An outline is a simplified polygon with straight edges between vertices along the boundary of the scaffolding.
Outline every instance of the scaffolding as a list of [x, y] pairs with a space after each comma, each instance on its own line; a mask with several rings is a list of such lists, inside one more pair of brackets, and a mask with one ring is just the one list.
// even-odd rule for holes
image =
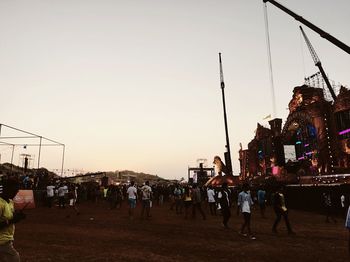
[[[26, 148], [28, 146], [38, 147], [37, 168], [40, 169], [41, 153], [42, 147], [50, 147], [55, 146], [62, 147], [61, 173], [61, 176], [63, 176], [64, 161], [65, 155], [65, 144], [58, 142], [40, 135], [35, 134], [21, 129], [4, 124], [0, 123], [0, 146], [12, 146], [11, 161], [11, 169], [13, 166], [14, 151], [16, 147], [22, 147]], [[1, 136], [5, 128], [14, 131], [18, 132], [22, 135], [16, 136], [12, 135], [6, 136]], [[33, 143], [27, 143], [32, 139], [38, 140]], [[16, 142], [10, 143], [15, 140], [16, 141], [20, 140], [20, 143]]]

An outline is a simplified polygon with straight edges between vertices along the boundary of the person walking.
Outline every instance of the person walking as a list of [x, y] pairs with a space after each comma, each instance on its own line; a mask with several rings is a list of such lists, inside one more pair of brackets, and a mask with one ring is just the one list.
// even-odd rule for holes
[[47, 205], [50, 209], [52, 206], [52, 205], [54, 197], [54, 193], [55, 187], [52, 182], [51, 180], [49, 184], [46, 188], [47, 190]]
[[149, 185], [149, 181], [147, 181], [146, 180], [145, 185], [143, 185], [141, 189], [142, 195], [142, 206], [141, 215], [141, 219], [143, 219], [145, 210], [146, 212], [146, 218], [149, 218], [150, 216], [151, 201], [152, 191], [151, 187]]
[[331, 219], [335, 224], [336, 222], [336, 220], [334, 214], [334, 209], [332, 203], [332, 199], [330, 190], [327, 192], [325, 192], [321, 195], [323, 195], [323, 201], [325, 209], [326, 217], [325, 223], [329, 223]]
[[[78, 189], [76, 185], [74, 184], [70, 184], [68, 187], [68, 191], [69, 207], [70, 207], [74, 210], [76, 215], [80, 215], [79, 208], [78, 210], [77, 203], [77, 189]], [[69, 218], [69, 215], [68, 216]]]
[[9, 178], [3, 182], [3, 188], [2, 192], [0, 196], [0, 261], [16, 262], [20, 262], [20, 256], [16, 249], [15, 249], [13, 245], [15, 229], [15, 224], [24, 219], [26, 215], [22, 212], [15, 212], [14, 207], [13, 199], [19, 191], [19, 184], [17, 180], [13, 178]]
[[135, 186], [134, 185], [134, 181], [131, 181], [129, 188], [127, 190], [128, 199], [129, 207], [129, 218], [132, 220], [134, 217], [134, 209], [136, 208], [137, 194], [137, 190]]
[[191, 190], [190, 190], [189, 186], [186, 186], [184, 189], [183, 199], [184, 203], [185, 213], [185, 219], [189, 218], [188, 217], [189, 210], [192, 204]]
[[66, 195], [68, 192], [68, 187], [63, 183], [61, 183], [59, 188], [58, 189], [59, 206], [59, 208], [65, 208], [66, 196]]
[[181, 214], [182, 212], [182, 194], [183, 192], [179, 184], [176, 184], [173, 194], [174, 195], [175, 205], [176, 214]]
[[218, 193], [218, 201], [220, 206], [223, 219], [222, 225], [223, 223], [224, 228], [229, 228], [228, 226], [228, 222], [231, 216], [230, 207], [230, 193], [228, 189], [228, 184], [225, 182], [224, 182], [219, 192]]
[[345, 222], [345, 226], [348, 230], [348, 251], [350, 256], [350, 207], [349, 205], [346, 218]]
[[191, 195], [192, 201], [192, 218], [195, 218], [196, 216], [196, 210], [198, 210], [201, 214], [203, 218], [204, 221], [206, 218], [205, 214], [202, 209], [201, 206], [202, 199], [201, 194], [200, 188], [196, 185], [198, 184], [193, 184], [192, 193], [192, 197]]
[[288, 217], [288, 210], [286, 206], [285, 199], [285, 197], [283, 193], [283, 186], [280, 186], [276, 191], [273, 196], [273, 206], [276, 216], [276, 218], [272, 228], [273, 233], [277, 233], [277, 227], [282, 217], [284, 218], [285, 222], [288, 232], [288, 234], [295, 234], [291, 227]]
[[261, 186], [257, 193], [257, 198], [260, 210], [261, 216], [263, 218], [265, 218], [266, 200], [266, 191], [264, 190], [262, 186]]
[[252, 236], [251, 227], [251, 207], [253, 203], [250, 192], [249, 191], [249, 187], [248, 183], [243, 185], [243, 190], [239, 193], [238, 198], [238, 207], [243, 216], [244, 221], [239, 232], [239, 234], [243, 236], [247, 236], [246, 232], [245, 234], [245, 229], [247, 229], [248, 235], [250, 239], [255, 240], [256, 238], [253, 234]]
[[216, 216], [216, 204], [215, 193], [213, 187], [210, 185], [208, 188], [207, 193], [207, 197], [210, 210], [210, 212], [212, 216]]

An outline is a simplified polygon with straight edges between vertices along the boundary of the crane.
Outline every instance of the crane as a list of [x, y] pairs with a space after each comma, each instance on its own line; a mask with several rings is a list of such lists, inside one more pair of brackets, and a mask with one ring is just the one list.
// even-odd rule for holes
[[295, 18], [295, 19], [311, 29], [319, 34], [321, 37], [326, 39], [349, 54], [350, 54], [350, 47], [336, 38], [321, 29], [302, 17], [298, 15], [284, 6], [277, 2], [273, 0], [263, 0], [264, 3], [269, 2], [274, 5], [278, 8]]
[[223, 71], [221, 55], [219, 52], [220, 75], [220, 85], [222, 92], [223, 107], [224, 115], [225, 130], [226, 138], [226, 146], [227, 152], [224, 153], [226, 165], [228, 169], [230, 174], [232, 174], [232, 165], [230, 148], [228, 130], [227, 119], [226, 108], [225, 99], [225, 95], [224, 91], [225, 87]]
[[321, 74], [333, 99], [334, 101], [336, 98], [336, 96], [334, 91], [323, 68], [320, 60], [317, 54], [308, 38], [303, 29], [300, 25], [299, 27], [300, 29], [307, 45], [310, 52], [315, 65], [319, 68]]

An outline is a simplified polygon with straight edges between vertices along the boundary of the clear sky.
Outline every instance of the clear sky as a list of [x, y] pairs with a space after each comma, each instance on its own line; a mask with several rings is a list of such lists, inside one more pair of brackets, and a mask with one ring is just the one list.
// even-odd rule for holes
[[[210, 166], [215, 155], [223, 156], [225, 149], [225, 136], [219, 74], [218, 53], [222, 52], [229, 131], [234, 173], [239, 173], [238, 155], [239, 143], [245, 148], [254, 135], [257, 122], [266, 125], [267, 121], [261, 119], [272, 113], [271, 97], [262, 0], [196, 0], [151, 0], [147, 1], [95, 0], [21, 0], [2, 0], [0, 4], [0, 85], [1, 91], [0, 122], [56, 140], [66, 145], [65, 168], [93, 171], [110, 171], [126, 169], [158, 175], [167, 178], [187, 177], [187, 166], [195, 166], [198, 158], [207, 158]], [[284, 122], [288, 114], [287, 108], [294, 87], [303, 84], [303, 79], [317, 71], [299, 31], [299, 22], [268, 3], [268, 11], [277, 114]], [[350, 46], [350, 0], [280, 0], [281, 3]], [[330, 78], [350, 87], [350, 56], [312, 31], [304, 27]], [[61, 167], [61, 148], [42, 150], [41, 165], [50, 169]], [[32, 153], [35, 162], [38, 157], [37, 148], [27, 148], [18, 147], [15, 151], [15, 164], [19, 163], [18, 156], [23, 153]], [[1, 146], [1, 162], [9, 162], [10, 148]]]

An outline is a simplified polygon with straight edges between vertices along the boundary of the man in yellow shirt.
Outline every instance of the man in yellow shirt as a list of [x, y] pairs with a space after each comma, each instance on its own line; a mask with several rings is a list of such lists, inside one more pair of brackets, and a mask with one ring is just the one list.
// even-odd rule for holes
[[25, 215], [21, 212], [15, 212], [14, 209], [13, 199], [19, 191], [19, 184], [17, 180], [13, 178], [9, 178], [3, 182], [3, 191], [0, 197], [0, 261], [8, 261], [15, 262], [20, 261], [20, 257], [18, 252], [14, 249], [13, 245], [15, 228], [14, 224], [25, 218]]

